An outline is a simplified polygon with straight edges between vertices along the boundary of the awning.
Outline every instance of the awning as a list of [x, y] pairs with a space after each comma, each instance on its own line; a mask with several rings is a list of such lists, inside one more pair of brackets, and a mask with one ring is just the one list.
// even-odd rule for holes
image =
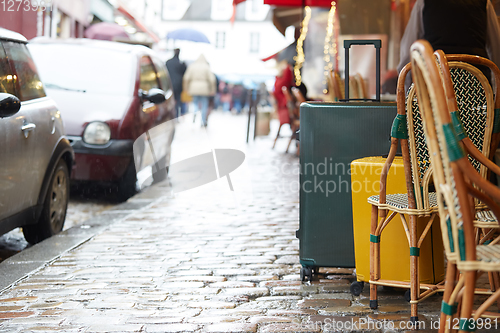
[[129, 20], [139, 29], [143, 32], [147, 34], [152, 38], [154, 42], [158, 42], [161, 40], [160, 39], [155, 33], [150, 30], [143, 24], [138, 20], [127, 10], [121, 5], [119, 5], [117, 9], [117, 10], [125, 16]]
[[[333, 1], [331, 0], [264, 0], [264, 4], [279, 6], [300, 6], [300, 7], [304, 6], [321, 7], [330, 8]], [[239, 0], [240, 3], [241, 2], [245, 0], [243, 0]]]
[[285, 60], [289, 63], [293, 64], [295, 62], [294, 58], [297, 54], [296, 47], [297, 49], [297, 41], [295, 41], [283, 49], [274, 54], [260, 60], [264, 62], [274, 59], [279, 62]]
[[[292, 25], [298, 27], [303, 18], [303, 12], [302, 14], [303, 7], [307, 6], [318, 7], [331, 8], [332, 4], [336, 2], [336, 0], [264, 0], [264, 4], [273, 5], [272, 22], [281, 34], [285, 35], [286, 28]], [[233, 0], [233, 4], [234, 6], [245, 1], [246, 0]]]
[[274, 7], [272, 13], [272, 21], [274, 25], [281, 34], [285, 35], [286, 28], [290, 26], [294, 26], [298, 27], [302, 19], [303, 14], [302, 12], [302, 8], [298, 7]]
[[[337, 1], [335, 0], [264, 0], [264, 4], [278, 6], [302, 7], [304, 6], [321, 7], [330, 8], [332, 3]], [[236, 5], [247, 0], [233, 0], [233, 4]]]

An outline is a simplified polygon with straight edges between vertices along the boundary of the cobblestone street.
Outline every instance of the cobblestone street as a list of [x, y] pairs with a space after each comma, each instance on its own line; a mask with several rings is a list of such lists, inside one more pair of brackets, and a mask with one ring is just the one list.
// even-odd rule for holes
[[[348, 289], [354, 278], [353, 269], [339, 268], [322, 268], [313, 283], [300, 282], [299, 245], [294, 233], [299, 228], [299, 162], [293, 146], [288, 154], [283, 153], [289, 138], [280, 139], [275, 149], [271, 149], [273, 132], [267, 137], [245, 144], [246, 117], [214, 112], [209, 120], [207, 132], [189, 118], [178, 124], [173, 149], [173, 163], [217, 147], [239, 149], [247, 155], [244, 164], [230, 175], [234, 192], [229, 189], [227, 179], [223, 178], [195, 189], [173, 194], [169, 179], [152, 186], [125, 203], [112, 208], [54, 238], [53, 243], [70, 241], [83, 233], [69, 250], [54, 254], [52, 258], [20, 280], [4, 289], [0, 295], [0, 332], [291, 332], [362, 331], [379, 332], [404, 331], [409, 320], [409, 304], [403, 299], [404, 290], [380, 289], [379, 310], [373, 311], [368, 307], [369, 293], [367, 284], [359, 297], [352, 296]], [[428, 331], [439, 316], [441, 297], [436, 294], [419, 305], [420, 317]], [[36, 261], [36, 250], [42, 247], [33, 246], [28, 253], [15, 256], [5, 262], [3, 268], [20, 263], [28, 265]], [[393, 326], [375, 325], [390, 322]]]

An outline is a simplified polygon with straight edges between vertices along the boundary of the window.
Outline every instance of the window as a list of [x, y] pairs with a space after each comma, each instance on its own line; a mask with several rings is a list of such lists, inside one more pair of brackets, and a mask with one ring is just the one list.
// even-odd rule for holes
[[215, 47], [219, 49], [224, 49], [225, 47], [225, 32], [218, 31], [220, 32], [216, 32], [216, 40]]
[[102, 48], [79, 45], [51, 43], [47, 44], [29, 43], [28, 47], [36, 62], [39, 73], [46, 88], [63, 89], [84, 91], [87, 93], [107, 95], [131, 95], [135, 85], [138, 59], [131, 53]]
[[250, 53], [258, 53], [259, 51], [260, 40], [260, 36], [259, 33], [255, 32], [251, 32], [253, 33], [250, 33]]
[[140, 86], [139, 88], [146, 92], [153, 88], [159, 88], [159, 86], [156, 72], [150, 58], [146, 56], [141, 58], [140, 65]]
[[11, 66], [12, 64], [17, 75], [16, 86], [19, 92], [19, 97], [21, 101], [25, 101], [38, 98], [44, 97], [46, 96], [40, 79], [36, 70], [36, 67], [29, 53], [25, 44], [10, 42], [4, 42], [4, 46], [8, 57], [10, 58]]
[[165, 92], [166, 92], [171, 89], [171, 83], [169, 75], [166, 69], [164, 64], [157, 58], [154, 58], [153, 61], [154, 61], [158, 76], [158, 78], [161, 84], [161, 89]]
[[[211, 19], [215, 21], [225, 21], [230, 20], [230, 19], [233, 14], [233, 0], [211, 0]], [[205, 1], [209, 1], [207, 0], [202, 0]]]
[[7, 60], [7, 55], [6, 57], [5, 51], [0, 44], [0, 92], [5, 93], [9, 93], [13, 95], [16, 95], [14, 82], [16, 78], [11, 69]]

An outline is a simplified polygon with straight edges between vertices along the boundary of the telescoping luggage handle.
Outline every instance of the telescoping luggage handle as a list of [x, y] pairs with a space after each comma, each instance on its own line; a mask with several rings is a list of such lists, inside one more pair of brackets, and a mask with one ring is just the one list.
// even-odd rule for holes
[[[381, 40], [344, 40], [345, 58], [345, 94], [346, 98], [343, 101], [355, 100], [372, 101], [380, 102], [380, 58]], [[373, 45], [376, 49], [376, 99], [349, 99], [349, 53], [351, 45]]]

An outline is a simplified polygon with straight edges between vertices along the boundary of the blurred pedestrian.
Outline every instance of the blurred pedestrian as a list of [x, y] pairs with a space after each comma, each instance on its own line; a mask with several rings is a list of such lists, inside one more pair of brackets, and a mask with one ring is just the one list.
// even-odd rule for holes
[[222, 105], [222, 108], [224, 112], [229, 112], [231, 108], [232, 98], [232, 92], [231, 94], [232, 87], [233, 86], [228, 83], [223, 81], [222, 80], [219, 86], [220, 97], [220, 101]]
[[176, 103], [176, 112], [177, 118], [184, 113], [183, 103], [181, 100], [181, 96], [183, 89], [183, 77], [185, 73], [187, 68], [185, 63], [180, 61], [179, 55], [181, 50], [177, 47], [174, 51], [174, 56], [166, 62], [166, 65], [171, 79], [174, 96]]
[[207, 125], [208, 110], [210, 97], [215, 95], [216, 91], [216, 78], [210, 68], [210, 66], [202, 53], [197, 60], [188, 66], [183, 79], [183, 88], [193, 97], [194, 111], [196, 112], [201, 109], [202, 119], [202, 125], [206, 127]]
[[243, 86], [242, 84], [235, 84], [232, 90], [232, 94], [233, 108], [237, 114], [241, 113], [246, 101], [246, 90]]
[[281, 88], [286, 87], [289, 91], [292, 86], [295, 86], [295, 81], [293, 77], [293, 73], [290, 64], [285, 61], [283, 61], [278, 64], [278, 74], [275, 79], [275, 82], [273, 94], [275, 98], [277, 111], [280, 124], [289, 124], [290, 120], [289, 111], [287, 105], [287, 100]]

